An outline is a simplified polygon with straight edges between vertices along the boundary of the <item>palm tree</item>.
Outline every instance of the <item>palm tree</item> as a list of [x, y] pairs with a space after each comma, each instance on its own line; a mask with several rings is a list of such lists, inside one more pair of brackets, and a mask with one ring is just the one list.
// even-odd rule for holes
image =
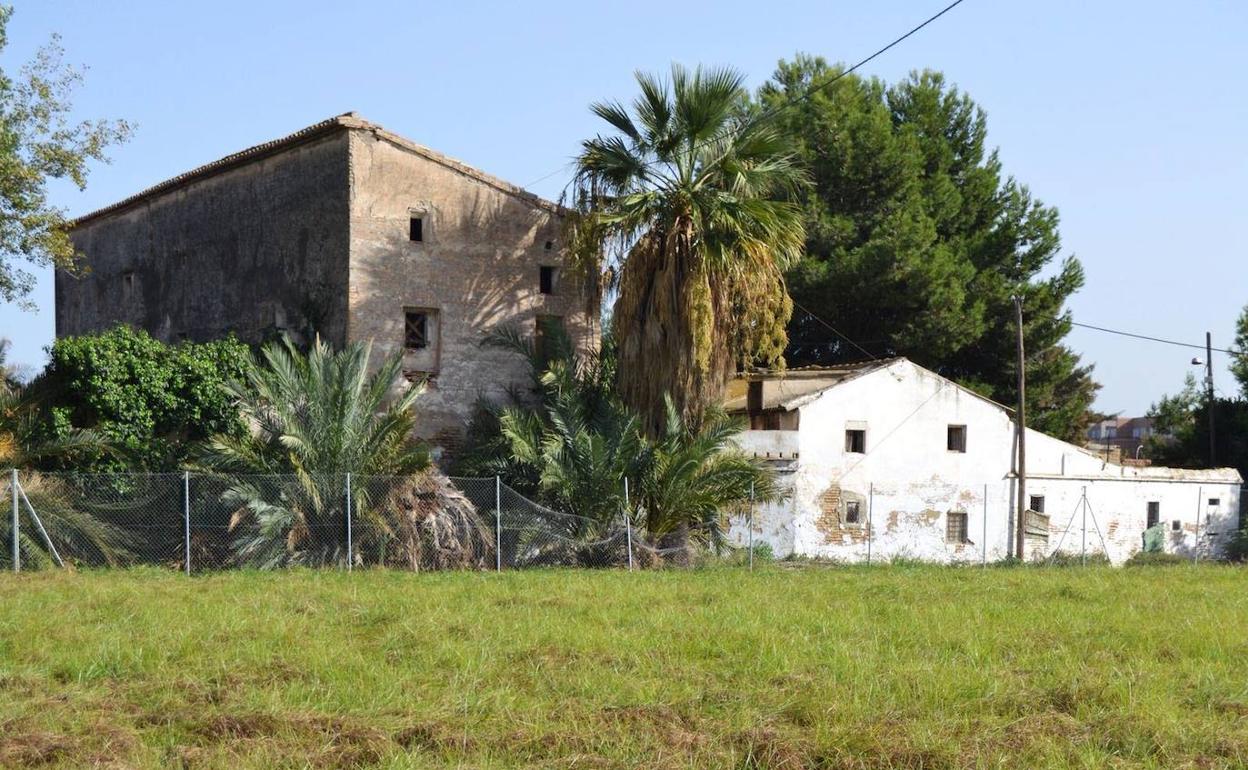
[[683, 420], [695, 419], [720, 399], [726, 382], [738, 367], [755, 362], [770, 366], [781, 362], [791, 308], [783, 280], [783, 269], [799, 256], [805, 239], [801, 210], [790, 200], [807, 179], [796, 163], [790, 140], [777, 128], [747, 114], [743, 75], [728, 69], [689, 70], [673, 65], [670, 84], [646, 73], [636, 75], [641, 92], [630, 111], [620, 103], [596, 103], [591, 109], [617, 132], [584, 141], [573, 185], [573, 202], [580, 215], [572, 220], [573, 253], [604, 272], [608, 288], [618, 291], [613, 320], [619, 347], [620, 395], [639, 414], [649, 435], [661, 434], [666, 421], [664, 398], [670, 394]]
[[372, 345], [357, 342], [336, 353], [318, 339], [306, 356], [288, 340], [267, 345], [247, 369], [246, 381], [228, 386], [251, 430], [243, 437], [214, 436], [201, 463], [224, 478], [228, 487], [221, 498], [235, 511], [229, 525], [235, 536], [233, 546], [238, 562], [266, 568], [293, 564], [320, 565], [345, 563], [347, 552], [345, 475], [351, 473], [355, 479], [351, 494], [354, 558], [357, 563], [391, 564], [416, 568], [469, 565], [486, 561], [492, 538], [467, 500], [430, 467], [426, 448], [412, 437], [416, 419], [414, 405], [424, 386], [406, 382], [393, 397], [390, 389], [401, 380], [401, 355], [390, 356], [370, 375], [368, 362]]
[[[58, 436], [47, 430], [37, 394], [8, 376], [4, 363], [5, 346], [0, 345], [0, 469], [27, 469], [20, 476], [19, 511], [27, 505], [35, 510], [44, 531], [61, 557], [71, 562], [94, 564], [114, 564], [124, 557], [126, 549], [124, 532], [117, 526], [73, 504], [77, 497], [64, 477], [28, 469], [46, 467], [50, 463], [82, 455], [107, 451], [107, 445], [90, 431], [71, 429]], [[53, 563], [52, 551], [32, 521], [27, 526], [19, 526], [19, 546], [24, 561], [33, 566], [45, 566]], [[0, 558], [9, 557], [13, 534], [11, 516], [0, 516], [0, 540], [4, 545]], [[6, 501], [11, 499], [10, 481], [8, 472], [3, 480]]]
[[687, 560], [690, 535], [718, 550], [723, 544], [723, 513], [748, 501], [765, 502], [778, 496], [773, 475], [756, 460], [738, 449], [732, 442], [745, 427], [743, 422], [728, 415], [719, 407], [713, 407], [694, 425], [682, 421], [672, 401], [665, 402], [667, 418], [663, 432], [650, 446], [636, 501], [644, 519], [645, 529], [655, 544], [674, 553], [673, 562], [683, 563]]

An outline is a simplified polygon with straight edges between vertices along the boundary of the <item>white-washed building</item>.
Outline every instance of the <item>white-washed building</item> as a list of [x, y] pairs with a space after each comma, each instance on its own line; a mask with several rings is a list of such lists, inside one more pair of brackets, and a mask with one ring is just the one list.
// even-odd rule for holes
[[[779, 374], [753, 375], [732, 382], [725, 405], [729, 411], [749, 416], [750, 428], [738, 441], [744, 449], [770, 461], [780, 473], [787, 499], [757, 507], [753, 516], [753, 541], [769, 543], [777, 556], [797, 555], [846, 561], [903, 558], [950, 562], [994, 561], [1013, 555], [1017, 478], [1014, 470], [1016, 434], [1012, 411], [903, 358], [847, 366], [792, 370]], [[1117, 565], [1142, 548], [1146, 528], [1157, 523], [1164, 527], [1163, 548], [1168, 552], [1204, 558], [1221, 555], [1238, 526], [1241, 478], [1235, 469], [1192, 470], [1113, 464], [1077, 446], [1029, 429], [1026, 438], [1028, 512], [1026, 520], [1025, 558], [1038, 560], [1058, 550], [1071, 554], [1105, 554]], [[733, 521], [732, 536], [742, 544], [750, 538], [744, 517]]]

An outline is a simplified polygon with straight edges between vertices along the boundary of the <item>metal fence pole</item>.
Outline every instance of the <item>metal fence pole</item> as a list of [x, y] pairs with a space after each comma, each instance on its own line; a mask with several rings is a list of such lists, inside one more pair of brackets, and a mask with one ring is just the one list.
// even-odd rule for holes
[[754, 549], [753, 536], [755, 493], [755, 488], [753, 480], [750, 486], [750, 495], [748, 521], [749, 570], [753, 571], [754, 567]]
[[1087, 512], [1086, 486], [1083, 486], [1081, 494], [1082, 514], [1081, 553], [1081, 565], [1086, 567], [1086, 534]]
[[12, 536], [12, 563], [14, 572], [20, 572], [19, 522], [18, 481], [18, 472], [15, 467], [11, 472], [12, 512], [11, 528]]
[[873, 540], [873, 510], [874, 488], [873, 481], [869, 486], [868, 511], [867, 534], [867, 565], [869, 566], [872, 560]]
[[983, 528], [981, 566], [986, 569], [987, 559], [987, 539], [988, 503], [988, 485], [985, 483], [983, 494], [983, 517], [982, 530]]
[[351, 573], [353, 560], [352, 551], [352, 521], [351, 517], [352, 505], [352, 493], [351, 472], [345, 473], [345, 482], [346, 502], [345, 506], [346, 526], [346, 547], [347, 571]]
[[624, 479], [624, 515], [626, 526], [626, 533], [628, 564], [629, 572], [633, 571], [634, 565], [633, 548], [632, 537], [629, 495], [629, 482], [626, 476]]
[[501, 572], [501, 475], [496, 475], [496, 572]]
[[190, 514], [190, 496], [189, 492], [190, 488], [189, 471], [184, 471], [183, 485], [184, 499], [184, 553], [185, 571], [186, 575], [190, 576], [192, 571], [191, 561]]

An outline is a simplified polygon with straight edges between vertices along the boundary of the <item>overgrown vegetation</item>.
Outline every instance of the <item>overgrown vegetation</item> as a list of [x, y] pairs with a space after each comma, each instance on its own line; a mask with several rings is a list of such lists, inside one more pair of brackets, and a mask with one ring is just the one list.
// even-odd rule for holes
[[1248, 700], [1242, 682], [1248, 602], [1238, 567], [985, 570], [922, 567], [676, 571], [538, 571], [501, 574], [362, 572], [229, 573], [194, 579], [157, 571], [0, 576], [0, 766], [54, 768], [102, 766], [224, 768], [767, 768], [771, 770], [886, 768], [1234, 768], [1248, 763]]
[[[758, 95], [759, 110], [779, 110], [775, 117], [798, 145], [801, 165], [811, 171], [815, 185], [801, 197], [807, 236], [803, 258], [787, 274], [792, 298], [819, 318], [797, 310], [789, 325], [789, 364], [823, 364], [863, 359], [864, 351], [877, 356], [904, 355], [998, 401], [1011, 404], [1017, 399], [1012, 295], [1020, 293], [1025, 299], [1028, 413], [1033, 427], [1067, 440], [1080, 439], [1097, 386], [1088, 368], [1063, 341], [1072, 328], [1065, 301], [1084, 284], [1083, 269], [1074, 257], [1062, 256], [1057, 211], [1036, 199], [1023, 183], [1005, 174], [996, 150], [987, 143], [987, 115], [970, 97], [933, 71], [916, 72], [894, 84], [848, 75], [823, 88], [841, 69], [815, 57], [803, 55], [782, 64]], [[821, 320], [856, 343], [832, 333]]]

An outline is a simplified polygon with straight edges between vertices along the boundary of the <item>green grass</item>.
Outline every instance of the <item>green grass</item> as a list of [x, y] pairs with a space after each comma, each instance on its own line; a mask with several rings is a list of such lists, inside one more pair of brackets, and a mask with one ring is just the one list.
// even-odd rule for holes
[[308, 572], [224, 574], [191, 578], [157, 571], [0, 576], [0, 767], [467, 767], [666, 768], [1241, 767], [1248, 763], [1248, 576], [1239, 568], [1178, 566], [1166, 568], [962, 569], [919, 567], [677, 572], [550, 571], [496, 575]]

